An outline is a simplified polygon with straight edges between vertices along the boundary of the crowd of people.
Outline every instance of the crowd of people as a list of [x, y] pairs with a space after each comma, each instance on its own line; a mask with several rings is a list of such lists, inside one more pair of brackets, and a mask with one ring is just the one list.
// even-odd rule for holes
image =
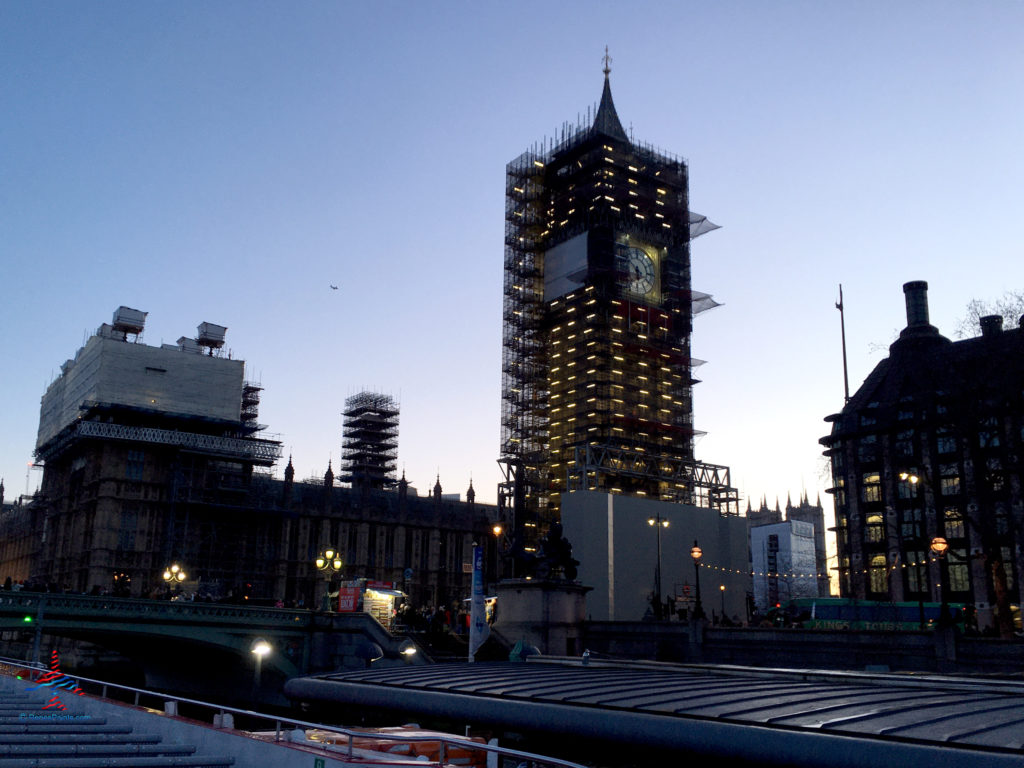
[[441, 634], [448, 632], [458, 635], [468, 634], [470, 617], [468, 605], [454, 603], [450, 606], [437, 607], [433, 606], [424, 606], [417, 609], [407, 603], [399, 608], [396, 616], [397, 628], [412, 632], [424, 632], [430, 634]]

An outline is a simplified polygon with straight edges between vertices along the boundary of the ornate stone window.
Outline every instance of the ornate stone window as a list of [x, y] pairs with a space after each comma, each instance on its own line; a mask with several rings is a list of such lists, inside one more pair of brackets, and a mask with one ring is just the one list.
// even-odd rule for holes
[[885, 540], [884, 519], [882, 513], [869, 513], [865, 519], [865, 541], [871, 543], [877, 543]]
[[876, 472], [862, 474], [861, 500], [865, 502], [876, 502], [881, 500], [881, 492], [880, 475]]

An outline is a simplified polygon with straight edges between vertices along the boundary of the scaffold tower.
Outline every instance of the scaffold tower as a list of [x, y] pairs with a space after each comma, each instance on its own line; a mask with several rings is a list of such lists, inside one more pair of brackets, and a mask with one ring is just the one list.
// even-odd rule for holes
[[396, 482], [396, 474], [399, 418], [399, 407], [393, 396], [365, 391], [347, 398], [345, 402], [343, 433], [341, 481], [351, 483], [353, 487], [362, 487], [382, 489]]

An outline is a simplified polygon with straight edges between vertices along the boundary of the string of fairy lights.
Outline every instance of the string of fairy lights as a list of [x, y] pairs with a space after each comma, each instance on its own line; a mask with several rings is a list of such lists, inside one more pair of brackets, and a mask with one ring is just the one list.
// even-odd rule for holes
[[[805, 573], [745, 570], [710, 564], [702, 561], [697, 564], [701, 569], [734, 575], [748, 576], [754, 578], [805, 579], [827, 579], [830, 575], [814, 572]], [[926, 556], [924, 560], [913, 562], [895, 562], [891, 565], [885, 566], [885, 570], [890, 574], [899, 569], [926, 567], [931, 563], [938, 562], [938, 558], [933, 556]], [[860, 573], [867, 574], [872, 570], [869, 566], [857, 571], [851, 569], [851, 573]]]

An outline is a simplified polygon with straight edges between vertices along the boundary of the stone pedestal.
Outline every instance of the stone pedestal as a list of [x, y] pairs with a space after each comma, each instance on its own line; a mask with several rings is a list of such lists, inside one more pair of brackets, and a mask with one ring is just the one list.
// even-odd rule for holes
[[497, 598], [497, 614], [492, 630], [512, 647], [518, 641], [535, 646], [545, 655], [565, 656], [580, 656], [583, 652], [581, 641], [586, 611], [585, 594], [592, 589], [573, 582], [548, 582], [537, 580], [514, 579], [499, 582], [495, 590]]

